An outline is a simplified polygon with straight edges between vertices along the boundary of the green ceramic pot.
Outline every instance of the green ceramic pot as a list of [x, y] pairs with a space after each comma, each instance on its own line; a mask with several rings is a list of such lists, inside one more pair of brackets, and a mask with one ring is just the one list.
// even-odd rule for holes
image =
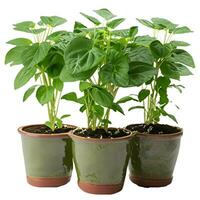
[[72, 144], [73, 158], [75, 165], [76, 170], [78, 179], [78, 184], [81, 189], [86, 192], [96, 194], [110, 194], [118, 192], [122, 189], [126, 173], [128, 162], [129, 161], [130, 143], [132, 136], [131, 134], [124, 137], [120, 137], [112, 139], [107, 139], [89, 138], [78, 136], [74, 134], [69, 134], [72, 139]]
[[[129, 164], [130, 174], [130, 180], [140, 186], [147, 187], [160, 187], [165, 186], [171, 183], [173, 177], [173, 173], [179, 151], [181, 137], [183, 133], [181, 128], [177, 128], [178, 132], [171, 134], [158, 134], [136, 133], [134, 136], [134, 138], [131, 143], [131, 156]], [[125, 128], [129, 129], [129, 125]]]
[[[21, 135], [22, 144], [25, 164], [27, 179], [28, 183], [34, 186], [43, 187], [55, 187], [63, 185], [67, 183], [70, 179], [72, 171], [73, 166], [72, 159], [71, 144], [71, 140], [68, 135], [68, 133], [50, 134], [37, 134], [24, 131], [27, 127], [31, 127], [42, 126], [40, 125], [33, 125], [29, 126], [20, 127], [18, 130]], [[75, 127], [69, 126], [73, 129]]]

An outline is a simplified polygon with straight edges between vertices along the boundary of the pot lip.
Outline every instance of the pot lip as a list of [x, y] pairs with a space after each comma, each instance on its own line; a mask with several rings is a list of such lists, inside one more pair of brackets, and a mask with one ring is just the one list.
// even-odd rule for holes
[[[129, 140], [133, 137], [134, 133], [133, 133], [129, 130], [125, 128], [120, 128], [110, 127], [107, 129], [121, 129], [125, 130], [130, 133], [129, 135], [121, 137], [113, 138], [97, 138], [83, 137], [76, 135], [73, 133], [76, 129], [75, 129], [70, 132], [69, 133], [69, 137], [73, 139], [73, 138], [81, 141], [95, 142], [97, 143], [112, 142], [127, 140]], [[83, 128], [77, 127], [77, 129], [86, 129], [88, 128]]]
[[[33, 125], [29, 125], [21, 126], [17, 129], [19, 133], [20, 134], [24, 136], [27, 136], [35, 138], [58, 138], [69, 137], [69, 132], [70, 132], [73, 130], [69, 130], [71, 131], [65, 133], [53, 134], [41, 134], [28, 132], [23, 130], [23, 129], [29, 127], [38, 126], [45, 125], [43, 124], [31, 124]], [[73, 125], [63, 124], [63, 125], [68, 127], [71, 128], [75, 129], [77, 127]]]
[[[183, 129], [179, 127], [175, 126], [173, 126], [166, 124], [159, 124], [162, 125], [167, 125], [178, 129], [179, 131], [175, 133], [165, 134], [148, 134], [144, 132], [145, 133], [141, 133], [136, 131], [131, 131], [135, 133], [135, 136], [147, 137], [152, 138], [170, 138], [181, 137], [183, 134]], [[126, 128], [131, 125], [136, 125], [145, 124], [143, 123], [139, 123], [137, 124], [131, 124], [127, 126], [126, 127]], [[128, 130], [130, 131], [129, 128]]]

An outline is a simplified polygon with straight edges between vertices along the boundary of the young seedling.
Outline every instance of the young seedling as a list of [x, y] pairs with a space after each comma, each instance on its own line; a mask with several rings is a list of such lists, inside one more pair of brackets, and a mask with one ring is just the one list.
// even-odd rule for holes
[[107, 9], [102, 9], [93, 11], [102, 19], [100, 20], [92, 16], [80, 13], [95, 25], [92, 29], [79, 22], [75, 22], [74, 31], [74, 38], [69, 43], [66, 48], [64, 57], [65, 65], [61, 72], [60, 77], [62, 81], [80, 81], [79, 89], [84, 95], [78, 98], [75, 92], [68, 93], [62, 97], [62, 99], [69, 100], [81, 104], [80, 112], [84, 112], [85, 110], [87, 116], [88, 128], [94, 130], [97, 128], [102, 128], [107, 130], [110, 123], [110, 114], [111, 110], [120, 112], [120, 113], [124, 114], [123, 110], [119, 104], [134, 99], [128, 96], [116, 101], [115, 98], [120, 87], [138, 86], [151, 79], [155, 73], [155, 69], [150, 65], [139, 61], [136, 63], [132, 62], [131, 54], [134, 47], [134, 43], [135, 37], [138, 31], [137, 27], [134, 26], [128, 29], [115, 30], [125, 19], [123, 18], [119, 18]]
[[48, 114], [49, 120], [45, 124], [53, 131], [57, 128], [62, 128], [62, 119], [70, 115], [64, 115], [59, 118], [58, 115], [58, 109], [61, 95], [63, 88], [63, 83], [60, 79], [59, 76], [64, 64], [63, 55], [63, 51], [61, 47], [60, 40], [63, 36], [69, 35], [69, 33], [65, 31], [58, 31], [53, 33], [54, 28], [66, 22], [67, 21], [63, 18], [55, 16], [41, 16], [39, 22], [35, 23], [31, 21], [25, 21], [14, 25], [14, 30], [21, 31], [29, 34], [33, 36], [33, 40], [26, 38], [18, 38], [8, 41], [7, 43], [16, 46], [9, 50], [6, 56], [5, 60], [5, 64], [16, 65], [21, 65], [23, 66], [17, 75], [14, 82], [14, 88], [18, 89], [27, 84], [30, 80], [34, 78], [35, 83], [24, 93], [23, 101], [26, 101], [34, 92], [36, 89], [36, 98], [41, 105], [47, 104]]
[[135, 42], [137, 45], [135, 50], [140, 56], [143, 61], [153, 65], [156, 70], [156, 73], [151, 80], [146, 82], [142, 87], [138, 95], [138, 101], [143, 103], [143, 105], [135, 106], [130, 108], [129, 110], [140, 108], [144, 110], [144, 120], [145, 124], [152, 124], [160, 122], [160, 116], [166, 116], [170, 118], [177, 123], [177, 121], [174, 115], [170, 114], [165, 110], [166, 106], [170, 103], [168, 96], [168, 88], [176, 88], [180, 93], [184, 87], [176, 82], [180, 80], [180, 76], [185, 76], [192, 75], [192, 73], [189, 69], [189, 67], [194, 68], [195, 66], [192, 56], [185, 50], [181, 48], [190, 45], [186, 42], [182, 41], [173, 40], [173, 36], [176, 35], [193, 32], [187, 27], [183, 26], [181, 27], [173, 23], [166, 19], [160, 18], [152, 18], [151, 21], [146, 20], [142, 19], [137, 19], [140, 23], [152, 29], [153, 29], [153, 37], [147, 36], [141, 36], [136, 38]]

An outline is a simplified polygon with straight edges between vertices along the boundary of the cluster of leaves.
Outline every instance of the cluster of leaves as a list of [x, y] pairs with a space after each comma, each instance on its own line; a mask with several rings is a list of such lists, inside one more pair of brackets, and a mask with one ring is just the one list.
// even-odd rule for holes
[[14, 25], [14, 30], [25, 32], [30, 34], [33, 36], [33, 40], [26, 38], [18, 38], [8, 41], [7, 43], [15, 46], [7, 52], [5, 60], [5, 64], [10, 64], [10, 66], [19, 65], [23, 66], [20, 70], [15, 79], [14, 84], [15, 89], [20, 88], [28, 83], [32, 79], [34, 79], [35, 84], [30, 87], [24, 94], [23, 101], [26, 101], [36, 90], [36, 97], [39, 103], [43, 105], [46, 104], [48, 109], [48, 113], [49, 119], [45, 124], [52, 129], [53, 132], [56, 128], [62, 128], [62, 119], [69, 115], [64, 115], [59, 118], [57, 116], [60, 99], [63, 88], [63, 83], [59, 77], [61, 71], [64, 65], [63, 55], [63, 51], [58, 45], [62, 35], [69, 35], [69, 33], [65, 31], [53, 32], [53, 28], [59, 26], [67, 21], [63, 18], [55, 16], [41, 16], [39, 22], [35, 23], [31, 21], [25, 21]]
[[111, 110], [119, 112], [123, 114], [125, 113], [119, 104], [125, 102], [126, 97], [118, 101], [115, 100], [117, 92], [120, 87], [125, 87], [138, 86], [151, 79], [155, 72], [155, 68], [151, 65], [139, 60], [136, 61], [132, 59], [135, 48], [134, 40], [138, 31], [138, 28], [134, 26], [127, 29], [115, 29], [126, 19], [122, 18], [117, 18], [112, 12], [107, 9], [101, 9], [94, 11], [101, 19], [81, 13], [85, 17], [91, 22], [93, 23], [94, 27], [90, 28], [79, 22], [75, 22], [74, 31], [74, 37], [66, 46], [64, 54], [65, 65], [62, 70], [60, 75], [61, 81], [80, 81], [80, 91], [84, 94], [80, 97], [77, 97], [77, 95], [74, 91], [63, 96], [62, 99], [69, 100], [81, 104], [80, 112], [86, 111], [88, 122], [88, 127], [94, 129], [101, 127], [107, 129], [109, 124], [111, 123], [109, 118]]
[[[147, 63], [154, 66], [156, 72], [150, 81], [146, 81], [138, 95], [137, 101], [144, 104], [132, 107], [130, 109], [140, 108], [144, 110], [144, 120], [146, 124], [153, 123], [158, 123], [161, 115], [166, 116], [170, 118], [177, 123], [175, 116], [166, 112], [165, 108], [168, 104], [170, 102], [168, 96], [168, 88], [177, 88], [181, 93], [184, 86], [175, 83], [180, 80], [180, 76], [184, 76], [193, 75], [189, 68], [194, 68], [195, 66], [192, 56], [185, 50], [181, 48], [190, 45], [183, 41], [172, 40], [172, 37], [177, 34], [181, 34], [193, 32], [186, 26], [180, 27], [166, 19], [160, 18], [152, 18], [151, 21], [146, 20], [142, 19], [138, 19], [138, 21], [149, 28], [153, 29], [154, 33], [153, 37], [147, 36], [142, 36], [138, 37], [135, 41], [137, 45], [134, 54], [132, 51], [133, 56], [133, 60], [146, 60], [146, 64]], [[161, 41], [157, 39], [163, 37]]]

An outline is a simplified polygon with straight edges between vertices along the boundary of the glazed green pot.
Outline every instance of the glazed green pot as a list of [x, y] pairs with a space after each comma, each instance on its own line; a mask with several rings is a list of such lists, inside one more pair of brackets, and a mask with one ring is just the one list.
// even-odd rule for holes
[[71, 140], [68, 135], [68, 133], [50, 134], [37, 134], [24, 131], [27, 127], [41, 126], [39, 125], [33, 125], [29, 126], [20, 127], [18, 130], [21, 135], [22, 144], [25, 164], [27, 179], [28, 183], [34, 186], [43, 187], [55, 187], [63, 185], [67, 183], [70, 179], [72, 171], [73, 166], [72, 159], [71, 144]]
[[132, 139], [132, 135], [111, 139], [105, 139], [87, 138], [78, 136], [74, 134], [70, 134], [72, 141], [73, 159], [74, 161], [78, 179], [78, 184], [81, 189], [86, 192], [96, 194], [110, 194], [118, 192], [122, 189], [126, 173], [128, 163], [129, 159], [130, 145], [130, 140]]
[[[129, 164], [130, 176], [130, 180], [140, 186], [147, 187], [160, 187], [165, 186], [171, 183], [173, 177], [173, 173], [178, 155], [179, 151], [181, 137], [183, 133], [182, 129], [178, 128], [178, 132], [171, 134], [158, 134], [136, 133], [134, 136], [134, 138], [131, 143], [131, 156]], [[129, 129], [128, 125], [126, 129]]]

